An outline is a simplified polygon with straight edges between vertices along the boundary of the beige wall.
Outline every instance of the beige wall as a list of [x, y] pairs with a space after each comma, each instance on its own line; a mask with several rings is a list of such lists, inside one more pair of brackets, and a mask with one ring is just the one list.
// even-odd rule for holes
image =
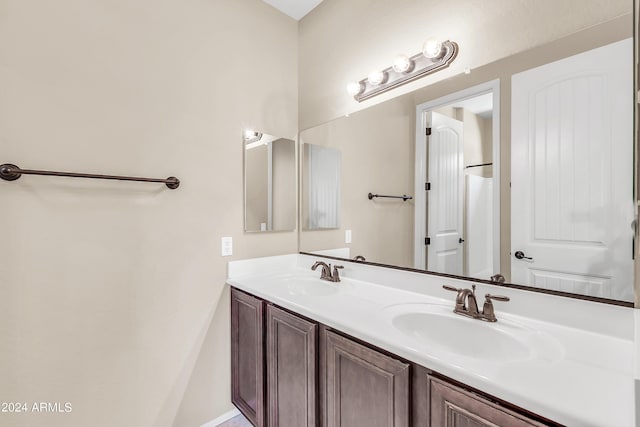
[[[481, 117], [464, 108], [462, 112], [464, 127], [464, 166], [482, 164], [492, 162], [492, 143], [491, 136], [492, 120]], [[482, 176], [491, 176], [491, 167], [477, 167], [475, 168], [465, 169], [465, 173]]]
[[[464, 166], [488, 163], [492, 162], [492, 122], [491, 118], [485, 119], [464, 108], [445, 106], [433, 110], [436, 112], [457, 120], [463, 122], [464, 145], [463, 160]], [[466, 169], [465, 173], [483, 176], [491, 176], [489, 167], [481, 168]], [[488, 175], [486, 173], [483, 169], [488, 169]]]
[[[244, 234], [243, 229], [242, 130], [250, 128], [295, 139], [297, 128], [297, 23], [258, 0], [99, 0], [67, 0], [60, 2], [25, 0], [0, 0], [0, 160], [23, 167], [181, 178], [181, 188], [172, 191], [160, 185], [25, 176], [14, 183], [0, 182], [2, 237], [0, 248], [0, 392], [3, 401], [72, 402], [72, 414], [0, 414], [1, 426], [198, 426], [231, 409], [230, 398], [228, 293], [223, 293], [227, 260], [297, 251], [297, 233]], [[234, 257], [220, 257], [220, 237], [234, 237]], [[260, 64], [259, 79], [252, 64]]]
[[[632, 0], [487, 0], [483, 1], [471, 0], [439, 1], [405, 0], [401, 2], [389, 0], [325, 0], [301, 21], [299, 31], [300, 129], [305, 129], [458, 74], [469, 68], [473, 69], [491, 62], [526, 50], [626, 13], [631, 13]], [[396, 54], [403, 53], [410, 55], [420, 52], [425, 38], [435, 36], [456, 41], [460, 46], [459, 56], [449, 68], [362, 103], [356, 103], [345, 91], [346, 83], [364, 78], [374, 69], [383, 69], [389, 66]]]
[[[352, 256], [363, 255], [368, 260], [406, 266], [413, 266], [413, 226], [414, 206], [413, 201], [404, 202], [396, 199], [367, 199], [368, 193], [391, 195], [413, 194], [414, 179], [413, 164], [414, 155], [415, 109], [411, 99], [404, 97], [377, 106], [305, 131], [300, 134], [300, 143], [308, 143], [340, 149], [342, 156], [341, 192], [342, 215], [340, 228], [335, 230], [303, 230], [300, 235], [300, 250], [313, 251], [349, 246]], [[345, 245], [345, 230], [352, 230], [352, 244]]]

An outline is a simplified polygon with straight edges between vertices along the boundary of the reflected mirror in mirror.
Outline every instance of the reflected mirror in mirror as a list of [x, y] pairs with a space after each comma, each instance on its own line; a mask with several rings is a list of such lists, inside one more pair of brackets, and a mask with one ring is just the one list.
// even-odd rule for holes
[[296, 164], [295, 141], [249, 130], [243, 135], [244, 157], [245, 207], [245, 231], [251, 232], [280, 231], [290, 231], [295, 230], [296, 222]]
[[[323, 233], [300, 232], [300, 251], [320, 252], [350, 259], [363, 255], [366, 261], [482, 279], [513, 283], [537, 288], [620, 301], [633, 301], [634, 174], [632, 17], [628, 14], [541, 46], [386, 101], [366, 109], [301, 132], [299, 141], [341, 150], [343, 158], [341, 228]], [[414, 197], [410, 200], [367, 197], [368, 193]], [[351, 236], [351, 243], [344, 243], [347, 230]]]
[[301, 199], [302, 205], [302, 217], [303, 229], [310, 230], [335, 229], [340, 227], [341, 205], [341, 173], [342, 163], [340, 150], [323, 145], [301, 142], [302, 146], [302, 195]]

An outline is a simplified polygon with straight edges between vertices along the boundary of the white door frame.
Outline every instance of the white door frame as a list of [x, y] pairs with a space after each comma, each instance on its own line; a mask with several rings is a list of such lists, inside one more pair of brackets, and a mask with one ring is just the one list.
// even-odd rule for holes
[[493, 190], [493, 266], [495, 274], [500, 272], [500, 125], [500, 79], [490, 81], [416, 106], [415, 186], [414, 249], [414, 268], [425, 269], [427, 249], [424, 240], [427, 235], [426, 221], [427, 217], [425, 184], [427, 179], [427, 170], [426, 155], [427, 151], [426, 120], [426, 112], [466, 99], [489, 93], [493, 93], [492, 134]]

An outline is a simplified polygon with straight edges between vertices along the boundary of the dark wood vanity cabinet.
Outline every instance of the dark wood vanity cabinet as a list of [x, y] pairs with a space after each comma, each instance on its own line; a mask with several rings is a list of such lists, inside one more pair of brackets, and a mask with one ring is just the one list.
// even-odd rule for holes
[[424, 379], [427, 384], [427, 396], [429, 409], [428, 414], [429, 421], [427, 425], [434, 426], [459, 427], [538, 427], [549, 425], [540, 423], [528, 417], [510, 410], [474, 393], [428, 374]]
[[301, 317], [236, 289], [231, 290], [232, 401], [254, 426], [286, 427], [506, 427], [559, 426], [504, 402], [500, 402], [470, 388], [444, 379], [426, 368], [406, 361], [310, 320]]
[[232, 402], [255, 427], [265, 426], [265, 377], [264, 340], [264, 302], [260, 299], [236, 290], [232, 288], [231, 293], [231, 360], [232, 382]]
[[317, 394], [317, 335], [318, 325], [287, 312], [272, 305], [267, 305], [267, 337], [266, 344], [268, 423], [268, 427], [312, 427], [318, 425], [317, 408], [318, 399]]
[[321, 331], [321, 393], [324, 416], [323, 426], [330, 427], [409, 427], [409, 383], [410, 365], [395, 359], [322, 327]]

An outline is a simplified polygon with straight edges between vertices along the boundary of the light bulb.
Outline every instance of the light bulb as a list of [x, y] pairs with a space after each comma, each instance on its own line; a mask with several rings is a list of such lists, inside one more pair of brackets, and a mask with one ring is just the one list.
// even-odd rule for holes
[[350, 96], [356, 96], [360, 94], [364, 89], [364, 85], [358, 82], [351, 82], [347, 85], [346, 89]]
[[244, 135], [245, 135], [245, 139], [248, 140], [255, 137], [256, 136], [256, 132], [251, 130], [245, 130]]
[[399, 73], [405, 73], [411, 71], [414, 65], [413, 61], [409, 57], [405, 55], [399, 55], [394, 59], [393, 66], [393, 70]]
[[429, 37], [425, 42], [423, 48], [423, 55], [430, 59], [434, 59], [439, 58], [442, 54], [442, 42], [438, 39], [434, 37]]
[[370, 73], [368, 77], [368, 81], [371, 85], [376, 86], [383, 84], [386, 80], [387, 75], [385, 72], [381, 71], [374, 71]]

